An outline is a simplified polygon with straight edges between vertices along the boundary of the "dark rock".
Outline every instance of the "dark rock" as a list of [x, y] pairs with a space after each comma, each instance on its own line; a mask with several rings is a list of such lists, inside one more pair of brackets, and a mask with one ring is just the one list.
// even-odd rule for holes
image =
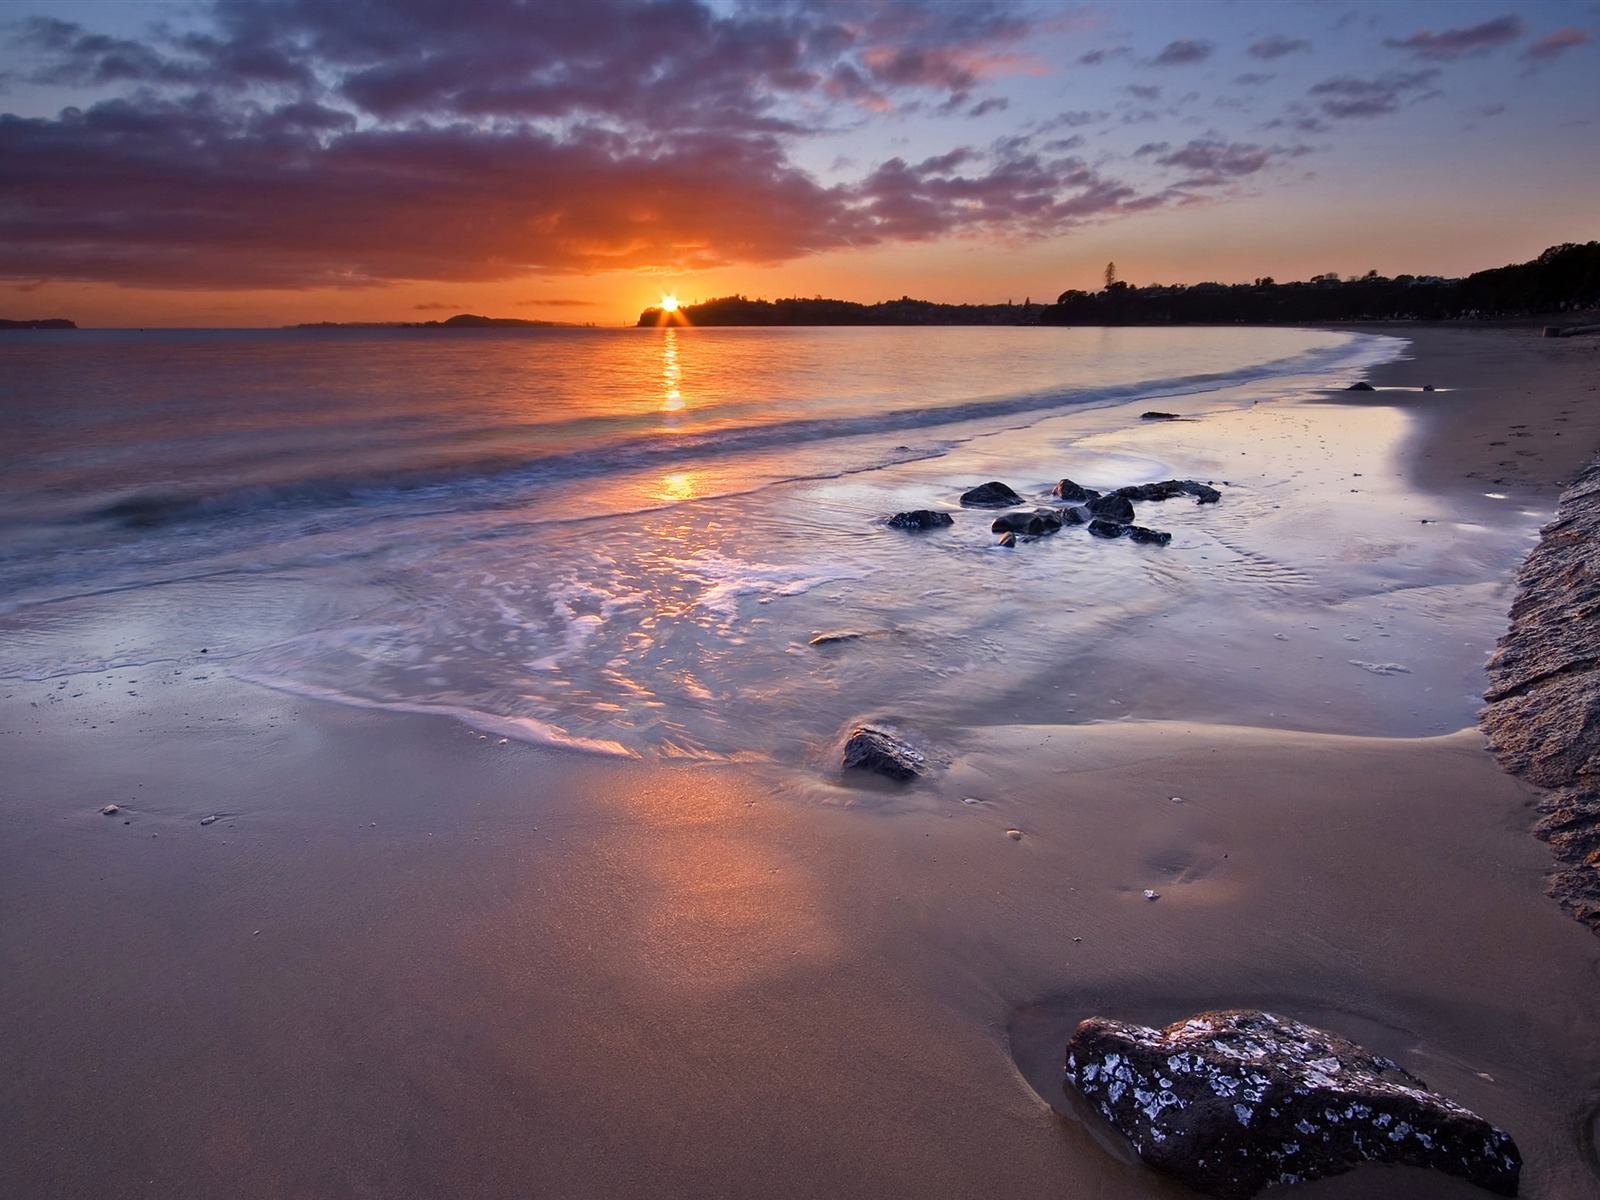
[[1422, 1080], [1340, 1036], [1262, 1011], [1206, 1012], [1159, 1030], [1095, 1017], [1081, 1023], [1067, 1046], [1065, 1078], [1127, 1138], [1147, 1164], [1210, 1196], [1248, 1198], [1264, 1187], [1342, 1173], [1367, 1160], [1441, 1169], [1501, 1195], [1516, 1195], [1522, 1159], [1513, 1139], [1468, 1110], [1427, 1089]]
[[1092, 519], [1088, 525], [1088, 532], [1094, 536], [1111, 539], [1122, 537], [1127, 533], [1129, 526], [1119, 523], [1102, 519]]
[[958, 498], [963, 506], [982, 507], [1006, 507], [1023, 504], [1023, 498], [1006, 484], [996, 481], [991, 481], [968, 490]]
[[1063, 523], [1063, 518], [1058, 510], [1051, 508], [1040, 508], [1030, 512], [1005, 514], [996, 518], [991, 527], [992, 531], [997, 533], [1012, 532], [1026, 533], [1035, 536], [1041, 536], [1059, 531]]
[[1180, 419], [1179, 414], [1157, 411], [1147, 411], [1141, 414], [1141, 420], [1176, 420]]
[[872, 771], [898, 781], [907, 781], [920, 775], [925, 760], [921, 754], [906, 743], [887, 731], [872, 726], [862, 726], [855, 729], [845, 742], [843, 754], [843, 769]]
[[1600, 464], [1589, 467], [1563, 494], [1555, 517], [1518, 573], [1519, 592], [1511, 607], [1509, 629], [1488, 664], [1487, 704], [1478, 721], [1503, 768], [1539, 787], [1556, 790], [1539, 804], [1546, 815], [1533, 830], [1548, 841], [1560, 867], [1547, 878], [1547, 893], [1596, 933], [1600, 933], [1600, 849], [1590, 832], [1592, 815], [1600, 812], [1600, 623], [1592, 619], [1600, 606], [1600, 572], [1595, 569], [1593, 548], [1600, 537]]
[[1069, 479], [1061, 479], [1052, 489], [1052, 494], [1064, 500], [1075, 503], [1081, 503], [1101, 495], [1097, 491], [1085, 488]]
[[1371, 384], [1364, 381], [1357, 381], [1344, 390], [1350, 391], [1371, 392], [1376, 390]]
[[1000, 538], [998, 542], [999, 547], [1011, 548], [1015, 547], [1017, 543], [1015, 534], [1007, 530]]
[[885, 524], [891, 528], [915, 530], [924, 530], [952, 525], [954, 520], [948, 513], [932, 510], [913, 510], [896, 514], [886, 519]]
[[1431, 384], [1423, 385], [1421, 390], [1424, 392], [1433, 392], [1436, 390], [1434, 385]]
[[1217, 489], [1193, 480], [1167, 480], [1159, 482], [1128, 486], [1116, 489], [1111, 495], [1137, 501], [1161, 501], [1186, 495], [1195, 496], [1199, 504], [1218, 503], [1221, 494]]
[[1168, 532], [1152, 530], [1146, 527], [1134, 526], [1128, 526], [1127, 531], [1128, 536], [1134, 543], [1164, 546], [1170, 543], [1172, 535]]
[[1079, 505], [1059, 510], [1064, 525], [1080, 525], [1088, 523], [1091, 518], [1087, 510]]
[[1133, 506], [1126, 497], [1115, 494], [1093, 498], [1084, 505], [1091, 516], [1124, 524], [1131, 522], [1135, 515]]

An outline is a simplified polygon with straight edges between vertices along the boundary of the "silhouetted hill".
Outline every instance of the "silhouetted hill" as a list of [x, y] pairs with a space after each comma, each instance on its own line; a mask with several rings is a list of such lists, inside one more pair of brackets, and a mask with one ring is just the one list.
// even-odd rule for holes
[[575, 327], [568, 323], [543, 320], [508, 318], [495, 318], [469, 314], [460, 314], [443, 321], [432, 320], [423, 322], [320, 322], [299, 324], [287, 327], [297, 329], [427, 329], [450, 328], [532, 328]]
[[1551, 247], [1531, 262], [1481, 271], [1462, 279], [1401, 275], [1389, 280], [1374, 273], [1342, 281], [1333, 276], [1280, 284], [1267, 277], [1248, 284], [1205, 283], [1171, 287], [1135, 287], [1118, 281], [1095, 293], [1069, 289], [1040, 315], [1040, 323], [1062, 325], [1319, 323], [1364, 320], [1422, 320], [1510, 318], [1588, 309], [1600, 304], [1600, 241]]
[[[791, 298], [774, 301], [748, 299], [740, 294], [681, 307], [676, 311], [692, 326], [901, 326], [1008, 325], [1036, 324], [1045, 306], [1041, 304], [949, 305], [907, 298], [870, 305], [822, 298]], [[665, 323], [666, 314], [660, 308], [646, 308], [637, 321], [638, 326], [655, 326]]]
[[0, 319], [0, 330], [18, 329], [20, 330], [35, 329], [74, 330], [78, 328], [73, 321], [61, 318], [48, 319], [14, 320]]
[[[1375, 274], [1344, 280], [1330, 274], [1307, 281], [1279, 283], [1267, 277], [1248, 284], [1203, 283], [1190, 285], [1136, 287], [1119, 281], [1096, 293], [1069, 289], [1052, 304], [947, 305], [907, 298], [870, 305], [818, 297], [757, 301], [738, 294], [680, 308], [675, 315], [693, 326], [1011, 325], [1302, 324], [1373, 320], [1503, 319], [1590, 309], [1600, 306], [1600, 242], [1554, 246], [1530, 262], [1480, 271], [1464, 279], [1403, 275], [1390, 279]], [[636, 324], [655, 327], [675, 319], [658, 308], [647, 308]]]

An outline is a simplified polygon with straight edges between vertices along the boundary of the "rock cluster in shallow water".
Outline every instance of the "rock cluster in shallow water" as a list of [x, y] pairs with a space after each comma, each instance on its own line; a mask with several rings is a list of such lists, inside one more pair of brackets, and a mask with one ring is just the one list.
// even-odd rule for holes
[[1340, 1036], [1262, 1011], [1233, 1010], [1203, 1013], [1160, 1030], [1096, 1017], [1082, 1022], [1066, 1047], [1066, 1086], [1075, 1088], [1132, 1143], [1145, 1162], [1203, 1193], [1232, 1200], [1252, 1196], [1262, 1188], [1341, 1173], [1369, 1160], [1441, 1169], [1501, 1195], [1516, 1195], [1522, 1156], [1510, 1136], [1463, 1107], [1427, 1089], [1422, 1080]]
[[1507, 770], [1550, 792], [1538, 804], [1542, 817], [1534, 827], [1535, 834], [1548, 841], [1560, 865], [1549, 877], [1547, 891], [1578, 919], [1600, 933], [1600, 620], [1600, 559], [1593, 549], [1600, 540], [1600, 463], [1590, 467], [1563, 493], [1555, 520], [1547, 526], [1518, 574], [1519, 592], [1510, 610], [1510, 627], [1488, 665], [1487, 705], [1479, 720], [1494, 752]]
[[[1030, 538], [1049, 536], [1070, 525], [1087, 525], [1091, 534], [1105, 538], [1127, 538], [1135, 543], [1164, 546], [1170, 542], [1172, 534], [1132, 524], [1136, 517], [1133, 501], [1162, 501], [1183, 496], [1194, 497], [1198, 504], [1217, 504], [1222, 494], [1214, 487], [1191, 480], [1169, 480], [1122, 487], [1105, 494], [1064, 478], [1051, 488], [1051, 495], [1066, 504], [1000, 514], [990, 525], [1001, 546], [1017, 546], [1019, 536]], [[990, 481], [963, 492], [958, 501], [964, 507], [1021, 509], [1030, 502], [1002, 481]], [[890, 528], [923, 531], [954, 524], [953, 516], [940, 510], [919, 509], [896, 513], [883, 521]]]

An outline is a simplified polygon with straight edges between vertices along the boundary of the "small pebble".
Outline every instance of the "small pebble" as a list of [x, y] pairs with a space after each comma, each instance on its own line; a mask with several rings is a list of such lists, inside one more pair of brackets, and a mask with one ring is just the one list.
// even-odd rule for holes
[[982, 802], [980, 798], [972, 797], [962, 797], [962, 803], [969, 805], [977, 804]]
[[1171, 796], [1170, 798], [1171, 802], [1180, 804], [1186, 802], [1184, 797], [1179, 796]]
[[120, 812], [120, 808], [117, 804], [111, 803], [106, 805], [101, 809], [102, 815], [113, 816]]
[[199, 823], [203, 826], [207, 826], [214, 823], [218, 820], [218, 816], [212, 815], [201, 819]]
[[1275, 640], [1283, 641], [1286, 642], [1290, 640], [1287, 634], [1281, 632], [1274, 634]]
[[1006, 832], [1006, 836], [1012, 840], [1019, 841], [1022, 839], [1023, 835], [1022, 831], [1015, 829], [1008, 829]]
[[1144, 889], [1143, 894], [1144, 898], [1150, 901], [1154, 901], [1160, 898], [1160, 893], [1150, 889]]

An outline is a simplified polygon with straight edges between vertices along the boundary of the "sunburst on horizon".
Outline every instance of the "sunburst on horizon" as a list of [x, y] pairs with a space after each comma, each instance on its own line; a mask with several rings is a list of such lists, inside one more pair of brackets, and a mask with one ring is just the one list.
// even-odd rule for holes
[[662, 295], [660, 302], [659, 307], [663, 312], [671, 313], [677, 311], [679, 307], [679, 302], [676, 296], [672, 294]]

